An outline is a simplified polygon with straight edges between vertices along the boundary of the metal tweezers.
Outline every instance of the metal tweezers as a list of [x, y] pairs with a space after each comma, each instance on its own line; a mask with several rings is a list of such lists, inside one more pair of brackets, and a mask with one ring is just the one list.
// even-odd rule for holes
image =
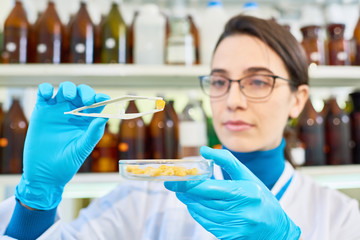
[[112, 118], [123, 119], [132, 119], [144, 116], [145, 115], [155, 113], [163, 110], [163, 108], [161, 109], [154, 109], [149, 111], [137, 113], [125, 113], [124, 105], [123, 104], [123, 108], [120, 108], [118, 113], [117, 114], [113, 114], [91, 113], [87, 113], [79, 112], [87, 109], [94, 108], [117, 102], [123, 102], [142, 99], [149, 100], [163, 100], [163, 98], [159, 97], [153, 97], [129, 95], [125, 95], [120, 97], [93, 104], [88, 106], [84, 106], [73, 110], [68, 112], [64, 112], [64, 114], [70, 114], [79, 116], [94, 117]]

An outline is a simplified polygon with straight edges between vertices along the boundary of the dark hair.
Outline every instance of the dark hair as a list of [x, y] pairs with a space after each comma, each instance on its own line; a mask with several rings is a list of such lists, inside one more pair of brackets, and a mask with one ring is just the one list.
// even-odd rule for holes
[[256, 37], [266, 44], [278, 54], [286, 66], [289, 77], [293, 84], [291, 84], [293, 90], [296, 90], [299, 85], [308, 84], [309, 79], [308, 76], [308, 64], [304, 49], [289, 31], [284, 27], [280, 25], [274, 20], [266, 20], [250, 16], [242, 15], [241, 14], [231, 18], [227, 23], [215, 47], [215, 51], [222, 40], [229, 36], [237, 34], [244, 34]]

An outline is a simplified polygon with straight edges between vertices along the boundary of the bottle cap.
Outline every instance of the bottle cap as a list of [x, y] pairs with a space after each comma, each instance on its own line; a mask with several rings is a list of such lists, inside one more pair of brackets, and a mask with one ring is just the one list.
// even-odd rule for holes
[[251, 2], [253, 1], [244, 3], [243, 8], [244, 10], [257, 9], [259, 6], [257, 2]]
[[222, 7], [223, 5], [222, 1], [220, 0], [210, 0], [209, 2], [208, 0], [207, 7]]
[[155, 4], [149, 3], [144, 5], [140, 8], [140, 12], [141, 16], [142, 14], [151, 15], [155, 15], [159, 14], [159, 7]]

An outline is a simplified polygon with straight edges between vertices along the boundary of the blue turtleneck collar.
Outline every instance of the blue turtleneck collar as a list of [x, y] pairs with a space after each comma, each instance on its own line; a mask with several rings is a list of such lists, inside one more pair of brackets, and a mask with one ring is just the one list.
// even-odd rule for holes
[[[230, 150], [223, 146], [223, 148], [228, 150], [240, 161], [255, 175], [271, 190], [272, 188], [280, 177], [285, 167], [285, 156], [284, 158], [285, 141], [283, 137], [280, 145], [273, 149], [265, 151], [243, 152], [237, 152]], [[223, 170], [224, 179], [230, 179], [229, 175]]]

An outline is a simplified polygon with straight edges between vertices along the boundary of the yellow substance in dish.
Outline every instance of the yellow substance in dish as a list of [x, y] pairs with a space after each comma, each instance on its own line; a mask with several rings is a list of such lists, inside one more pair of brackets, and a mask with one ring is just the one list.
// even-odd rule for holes
[[146, 169], [142, 169], [137, 165], [133, 165], [135, 166], [127, 166], [126, 169], [127, 172], [135, 174], [153, 176], [151, 177], [164, 176], [179, 176], [183, 177], [189, 175], [197, 175], [198, 173], [198, 169], [196, 168], [186, 169], [188, 168], [177, 166], [172, 166], [162, 165], [158, 168], [154, 168], [150, 166], [145, 168]]
[[160, 99], [158, 100], [156, 100], [156, 109], [158, 109], [159, 110], [164, 109], [165, 105], [165, 101]]

